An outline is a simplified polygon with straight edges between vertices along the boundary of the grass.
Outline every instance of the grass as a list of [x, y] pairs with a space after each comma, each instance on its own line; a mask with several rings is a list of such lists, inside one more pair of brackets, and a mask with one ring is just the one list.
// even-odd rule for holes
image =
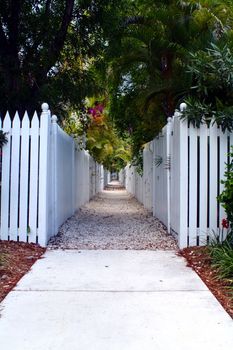
[[221, 279], [227, 281], [232, 288], [233, 290], [233, 234], [231, 231], [223, 242], [219, 242], [219, 241], [215, 239], [210, 243], [209, 250], [209, 254], [211, 258], [211, 263], [212, 265], [217, 271], [219, 279]]

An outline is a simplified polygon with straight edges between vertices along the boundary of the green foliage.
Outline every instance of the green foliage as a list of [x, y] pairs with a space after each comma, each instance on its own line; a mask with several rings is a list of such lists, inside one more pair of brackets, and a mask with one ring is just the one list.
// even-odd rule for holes
[[97, 123], [93, 122], [90, 125], [87, 131], [87, 148], [95, 160], [100, 163], [104, 165], [105, 168], [111, 171], [119, 171], [126, 166], [126, 164], [130, 161], [131, 155], [130, 147], [127, 142], [122, 139], [118, 136], [116, 131], [112, 123], [106, 115], [102, 118], [102, 121]]
[[104, 98], [100, 98], [97, 103], [96, 98], [91, 98], [86, 101], [86, 107], [71, 114], [70, 117], [63, 121], [63, 126], [66, 132], [76, 138], [80, 145], [83, 147], [82, 141], [85, 134], [86, 138], [86, 148], [94, 159], [99, 163], [103, 164], [105, 168], [111, 171], [119, 171], [124, 168], [131, 158], [131, 149], [129, 143], [121, 138], [119, 136], [109, 116], [106, 108], [104, 108]]
[[228, 281], [229, 285], [233, 286], [233, 247], [232, 234], [229, 234], [225, 241], [223, 242], [215, 241], [211, 242], [210, 246], [209, 247], [209, 252], [211, 259], [213, 267], [217, 268], [219, 279], [223, 279]]
[[230, 163], [226, 166], [227, 168], [225, 172], [225, 179], [221, 181], [224, 186], [224, 191], [220, 194], [219, 199], [220, 202], [226, 212], [228, 221], [229, 221], [232, 231], [233, 229], [233, 148], [232, 150], [229, 156], [230, 156]]
[[7, 109], [11, 112], [19, 111], [21, 116], [26, 108], [30, 113], [36, 108], [40, 109], [41, 102], [48, 102], [53, 112], [60, 116], [65, 117], [68, 109], [77, 109], [83, 102], [87, 95], [92, 95], [103, 88], [96, 79], [95, 73], [91, 68], [92, 63], [99, 60], [105, 47], [112, 28], [117, 14], [117, 10], [121, 5], [122, 1], [106, 0], [61, 0], [55, 1], [45, 0], [17, 1], [1, 0], [0, 5], [0, 99], [1, 111], [4, 115]]
[[218, 199], [221, 204], [225, 210], [228, 219], [224, 219], [225, 223], [222, 223], [223, 227], [228, 230], [228, 233], [226, 239], [216, 236], [216, 238], [211, 240], [209, 247], [209, 252], [213, 266], [217, 269], [219, 278], [226, 280], [229, 284], [229, 286], [233, 287], [233, 204], [233, 154], [233, 148], [232, 151], [229, 155], [231, 163], [227, 164], [227, 168], [225, 174], [225, 178], [222, 182], [224, 185], [224, 190], [220, 195]]
[[0, 131], [0, 148], [4, 146], [8, 141], [7, 137], [7, 133], [4, 133], [1, 129]]
[[91, 122], [91, 120], [90, 116], [87, 112], [86, 109], [81, 109], [71, 113], [64, 121], [63, 119], [63, 128], [65, 132], [77, 139], [83, 136], [86, 132]]
[[210, 123], [211, 119], [225, 132], [226, 130], [233, 131], [233, 53], [227, 42], [224, 46], [211, 44], [211, 48], [205, 51], [201, 51], [190, 55], [190, 61], [188, 67], [188, 71], [193, 77], [192, 95], [186, 98], [185, 101], [188, 107], [184, 112], [182, 118], [189, 120], [193, 125], [199, 127], [201, 123]]
[[[111, 39], [104, 53], [105, 67], [107, 67], [107, 74], [108, 92], [110, 96], [110, 111], [121, 134], [131, 138], [133, 155], [140, 164], [140, 157], [139, 153], [144, 143], [149, 141], [157, 135], [167, 120], [174, 112], [176, 105], [188, 94], [195, 95], [198, 89], [191, 89], [194, 72], [190, 71], [196, 58], [195, 52], [202, 53], [203, 57], [198, 57], [198, 68], [200, 72], [200, 90], [204, 85], [202, 79], [203, 73], [208, 74], [208, 69], [206, 59], [208, 55], [205, 50], [211, 41], [216, 43], [232, 36], [232, 3], [224, 1], [167, 1], [140, 0], [132, 2], [127, 1], [122, 17], [122, 24]], [[218, 66], [222, 68], [220, 75], [222, 79], [227, 76], [231, 68], [227, 57], [218, 55], [214, 57]], [[220, 118], [224, 129], [228, 128], [230, 112], [225, 114], [224, 124], [220, 105], [216, 113], [216, 121], [219, 126]], [[200, 103], [195, 105], [199, 111], [204, 110], [205, 114], [203, 118], [208, 120], [210, 111], [205, 111], [210, 103], [207, 99], [204, 106]], [[195, 120], [196, 112], [192, 121], [196, 126], [204, 120]], [[213, 50], [212, 55], [216, 54], [216, 47], [212, 46], [209, 51]], [[187, 73], [187, 63], [192, 60], [189, 71]], [[225, 69], [221, 61], [224, 57]], [[195, 85], [199, 82], [196, 78]], [[190, 52], [194, 53], [190, 58]]]

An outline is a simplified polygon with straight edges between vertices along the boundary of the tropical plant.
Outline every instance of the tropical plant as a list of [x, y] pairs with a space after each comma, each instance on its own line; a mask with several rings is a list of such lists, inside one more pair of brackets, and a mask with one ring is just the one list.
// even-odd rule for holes
[[195, 52], [199, 50], [204, 50], [211, 41], [218, 42], [224, 36], [230, 36], [232, 25], [232, 4], [227, 1], [165, 1], [139, 0], [132, 2], [126, 2], [128, 6], [122, 18], [122, 23], [116, 35], [117, 40], [110, 41], [104, 57], [108, 64], [108, 86], [110, 97], [110, 111], [121, 134], [131, 138], [134, 157], [139, 157], [141, 148], [144, 143], [151, 140], [161, 129], [166, 122], [167, 117], [172, 115], [177, 104], [181, 100], [188, 94], [192, 85], [192, 72], [187, 73], [187, 65], [190, 60], [190, 52]]
[[229, 284], [229, 285], [233, 286], [233, 247], [231, 239], [228, 236], [224, 242], [217, 242], [211, 243], [208, 249], [211, 260], [212, 266], [216, 269], [217, 269], [218, 274], [218, 278], [226, 280]]
[[224, 185], [224, 188], [222, 192], [219, 197], [219, 200], [221, 204], [225, 210], [229, 224], [230, 224], [231, 232], [233, 232], [233, 181], [233, 147], [232, 150], [230, 154], [229, 155], [230, 159], [230, 163], [226, 165], [225, 178], [226, 179], [222, 180], [222, 184]]
[[0, 131], [0, 148], [1, 148], [8, 142], [7, 133], [6, 133], [1, 130]]
[[120, 138], [115, 129], [113, 121], [111, 121], [106, 108], [104, 98], [100, 97], [98, 101], [94, 98], [87, 99], [85, 107], [71, 114], [69, 118], [63, 121], [63, 126], [66, 132], [70, 134], [77, 139], [80, 145], [84, 147], [81, 136], [85, 135], [86, 138], [85, 147], [97, 162], [103, 164], [105, 168], [111, 171], [118, 171], [124, 167], [131, 160], [131, 151], [129, 143], [121, 138]]
[[192, 76], [193, 83], [191, 95], [185, 99], [188, 108], [183, 113], [182, 118], [187, 119], [195, 126], [199, 127], [201, 123], [210, 123], [211, 120], [221, 127], [224, 132], [228, 130], [233, 132], [233, 52], [228, 43], [221, 45], [217, 45], [212, 43], [209, 49], [195, 53], [190, 55], [190, 61], [188, 67], [188, 71]]
[[59, 0], [55, 1], [47, 0], [22, 0], [18, 1], [8, 0], [1, 0], [0, 5], [0, 97], [1, 113], [5, 114], [6, 110], [12, 111], [19, 110], [20, 114], [26, 109], [30, 111], [40, 107], [41, 102], [47, 101], [57, 115], [66, 115], [68, 109], [75, 109], [82, 104], [86, 96], [100, 88], [90, 67], [93, 60], [97, 60], [105, 46], [111, 19], [113, 23], [117, 12], [117, 8], [121, 5], [122, 1], [106, 0]]

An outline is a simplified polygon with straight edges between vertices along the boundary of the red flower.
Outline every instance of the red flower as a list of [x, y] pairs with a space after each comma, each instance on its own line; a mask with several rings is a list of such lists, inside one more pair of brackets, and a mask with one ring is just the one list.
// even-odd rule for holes
[[223, 220], [222, 218], [222, 227], [228, 229], [229, 228], [229, 224], [228, 220], [224, 218]]

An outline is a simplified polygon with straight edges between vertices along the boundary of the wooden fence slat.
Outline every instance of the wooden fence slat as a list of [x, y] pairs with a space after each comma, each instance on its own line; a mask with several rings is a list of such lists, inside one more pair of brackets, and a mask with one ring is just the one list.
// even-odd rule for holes
[[[187, 220], [188, 202], [187, 198], [188, 188], [188, 130], [187, 121], [183, 121], [179, 120], [179, 142], [180, 146], [179, 150], [180, 152], [179, 159], [179, 163], [180, 177], [178, 177], [180, 183], [179, 186], [179, 239], [178, 237], [179, 242], [179, 246], [182, 248], [187, 246], [187, 233], [188, 229]], [[175, 135], [174, 138], [175, 140]]]
[[9, 234], [11, 240], [17, 240], [18, 232], [18, 206], [19, 200], [18, 202], [19, 196], [19, 164], [20, 156], [19, 158], [20, 146], [20, 120], [17, 111], [13, 120], [12, 129], [12, 142], [11, 165], [11, 177], [10, 184], [11, 182], [10, 189], [10, 225]]
[[38, 165], [39, 143], [39, 121], [37, 113], [35, 112], [32, 119], [31, 124], [30, 132], [31, 136], [30, 151], [30, 171], [29, 194], [29, 217], [28, 238], [28, 242], [36, 242], [37, 230], [37, 221], [38, 199]]
[[49, 155], [50, 139], [49, 141], [51, 126], [51, 115], [48, 104], [42, 104], [42, 111], [40, 119], [40, 139], [39, 162], [40, 165], [39, 170], [39, 181], [40, 179], [39, 188], [39, 197], [38, 220], [38, 243], [45, 247], [49, 238], [48, 234], [52, 235], [51, 232], [48, 232], [48, 211], [50, 210], [48, 200], [49, 196], [48, 195], [48, 190], [49, 192], [48, 185], [49, 183], [48, 178], [49, 174], [48, 167], [51, 166], [48, 161], [49, 159]]
[[10, 184], [10, 163], [11, 153], [10, 155], [11, 147], [11, 120], [8, 111], [3, 122], [3, 132], [7, 133], [8, 142], [4, 146], [2, 152], [3, 152], [2, 157], [2, 170], [1, 193], [1, 239], [4, 240], [8, 240], [9, 230], [9, 202], [10, 198], [9, 194]]
[[[219, 162], [220, 162], [219, 173], [220, 182], [219, 187], [219, 194], [221, 194], [224, 188], [224, 186], [221, 182], [221, 180], [224, 180], [224, 174], [226, 170], [226, 166], [228, 155], [228, 145], [227, 134], [222, 132], [220, 128], [219, 130], [220, 143]], [[224, 209], [220, 204], [219, 206], [219, 234], [221, 235], [223, 234], [222, 227], [222, 219], [227, 217]]]
[[210, 187], [209, 196], [209, 234], [210, 240], [214, 238], [217, 233], [217, 141], [218, 131], [216, 123], [215, 123], [210, 126], [209, 133], [209, 148], [210, 152], [209, 167], [209, 176], [210, 174], [209, 183], [209, 189]]
[[[182, 235], [180, 235], [180, 195], [183, 190], [181, 192], [181, 185], [180, 178], [181, 170], [180, 149], [183, 144], [187, 149], [187, 132], [185, 136], [184, 134], [184, 139], [182, 145], [180, 142], [180, 132], [181, 127], [179, 118], [179, 114], [177, 111], [173, 118], [172, 127], [171, 142], [170, 151], [171, 155], [170, 166], [171, 177], [170, 182], [170, 209], [171, 207], [170, 216], [170, 222], [171, 232], [177, 235], [177, 238], [179, 238], [180, 242], [183, 247], [187, 246], [187, 221], [182, 223], [186, 225], [183, 229]], [[183, 155], [186, 166], [187, 164], [187, 152]], [[188, 186], [184, 183], [185, 188]], [[187, 210], [186, 206], [183, 210]], [[186, 179], [186, 176], [183, 178]]]
[[20, 173], [20, 202], [19, 209], [20, 207], [19, 214], [19, 239], [25, 242], [27, 241], [28, 221], [28, 194], [29, 187], [28, 189], [29, 167], [29, 128], [30, 124], [29, 119], [27, 112], [25, 112], [22, 122], [21, 135], [21, 150]]
[[190, 212], [189, 219], [189, 245], [194, 247], [197, 243], [197, 131], [199, 130], [190, 126], [189, 131], [190, 148], [189, 149], [190, 168], [189, 173], [189, 214]]
[[208, 150], [208, 129], [206, 124], [203, 124], [200, 129], [200, 189], [199, 193], [200, 197], [199, 210], [199, 245], [205, 245], [207, 241], [207, 166], [208, 158], [207, 160]]

